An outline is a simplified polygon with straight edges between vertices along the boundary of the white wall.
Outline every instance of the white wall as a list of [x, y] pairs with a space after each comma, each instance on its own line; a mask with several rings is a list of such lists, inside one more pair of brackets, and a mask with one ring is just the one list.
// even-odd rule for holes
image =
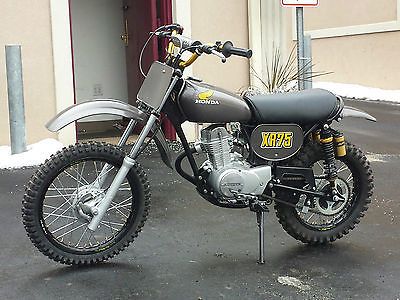
[[[71, 15], [73, 47], [75, 75], [76, 95], [77, 103], [87, 100], [99, 98], [112, 98], [122, 100], [126, 102], [128, 98], [127, 85], [126, 65], [125, 46], [120, 37], [124, 30], [124, 26], [122, 6], [122, 1], [114, 0], [71, 0]], [[84, 121], [105, 120], [109, 120], [115, 118], [112, 116], [101, 116], [84, 119]]]

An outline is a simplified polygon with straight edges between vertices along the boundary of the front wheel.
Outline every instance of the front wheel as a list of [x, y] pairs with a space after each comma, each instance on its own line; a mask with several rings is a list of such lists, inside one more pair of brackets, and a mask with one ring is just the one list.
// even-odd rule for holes
[[150, 207], [150, 196], [149, 185], [145, 174], [139, 164], [135, 163], [120, 187], [116, 195], [97, 229], [93, 232], [87, 227], [93, 215], [93, 208], [104, 196], [111, 183], [122, 164], [125, 154], [121, 149], [113, 145], [93, 142], [91, 143], [81, 143], [65, 148], [54, 155], [41, 166], [33, 175], [27, 186], [23, 202], [22, 213], [23, 223], [30, 239], [37, 248], [45, 255], [58, 262], [72, 265], [85, 265], [97, 263], [108, 259], [116, 255], [130, 244], [140, 231], [148, 215]]
[[[335, 203], [319, 198], [312, 199], [313, 210], [309, 211], [296, 208], [277, 202], [275, 206], [277, 217], [284, 230], [293, 237], [305, 243], [314, 244], [322, 244], [334, 241], [349, 233], [355, 226], [368, 208], [373, 191], [373, 177], [370, 165], [366, 157], [360, 149], [351, 144], [347, 143], [346, 147], [347, 155], [336, 160], [337, 172], [338, 170], [337, 187], [338, 191], [342, 196], [344, 201]], [[309, 144], [288, 164], [292, 166], [307, 167], [312, 168], [316, 177], [323, 174], [323, 162], [324, 156], [322, 150], [318, 144]], [[304, 204], [298, 194], [287, 192], [280, 192], [276, 197], [286, 201], [291, 197], [297, 197], [300, 205]], [[327, 180], [323, 179], [316, 179], [316, 190], [320, 192], [328, 191], [329, 185]]]

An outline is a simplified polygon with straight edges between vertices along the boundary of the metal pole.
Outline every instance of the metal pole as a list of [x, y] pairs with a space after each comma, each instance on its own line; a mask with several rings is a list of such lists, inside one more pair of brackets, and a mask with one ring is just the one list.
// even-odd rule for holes
[[305, 89], [304, 82], [304, 18], [303, 7], [296, 7], [297, 39], [297, 49], [298, 69], [299, 73], [298, 84], [298, 88], [299, 90], [303, 90]]
[[304, 41], [304, 51], [305, 77], [305, 89], [312, 89], [312, 40], [310, 35], [306, 35]]
[[6, 57], [7, 82], [8, 94], [9, 117], [10, 129], [11, 150], [12, 154], [17, 154], [26, 151], [26, 142], [25, 119], [24, 101], [22, 72], [21, 49], [21, 45], [5, 45]]

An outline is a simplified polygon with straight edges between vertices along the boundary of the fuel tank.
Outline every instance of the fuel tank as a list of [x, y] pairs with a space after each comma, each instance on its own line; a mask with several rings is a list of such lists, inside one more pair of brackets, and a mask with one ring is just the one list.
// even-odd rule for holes
[[249, 107], [245, 101], [241, 97], [217, 87], [193, 80], [186, 80], [178, 99], [178, 105], [188, 121], [200, 123], [216, 123], [239, 122], [246, 122], [250, 120], [252, 115]]

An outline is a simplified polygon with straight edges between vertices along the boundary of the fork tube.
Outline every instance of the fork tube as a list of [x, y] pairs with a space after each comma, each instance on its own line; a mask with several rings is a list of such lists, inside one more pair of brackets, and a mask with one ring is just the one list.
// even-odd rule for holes
[[117, 145], [120, 146], [120, 147], [125, 145], [131, 133], [137, 122], [136, 120], [132, 119], [131, 119], [126, 128], [124, 132]]
[[124, 158], [123, 163], [108, 189], [106, 194], [97, 207], [93, 212], [94, 215], [88, 227], [90, 230], [95, 231], [99, 225], [101, 221], [109, 207], [119, 188], [126, 177], [128, 173], [135, 163], [134, 157], [136, 156], [147, 135], [148, 135], [157, 119], [158, 119], [156, 115], [152, 114], [149, 118], [147, 123], [141, 132], [130, 154]]
[[[126, 128], [117, 145], [117, 146], [121, 147], [125, 145], [132, 131], [136, 125], [137, 121], [133, 119], [131, 119]], [[95, 186], [100, 189], [104, 183], [107, 177], [106, 175], [109, 170], [111, 166], [109, 164], [105, 164], [96, 179], [96, 181]]]
[[158, 118], [155, 114], [151, 114], [146, 125], [143, 129], [138, 138], [131, 151], [129, 155], [130, 158], [135, 159], [140, 149], [146, 138], [150, 132], [154, 124]]

